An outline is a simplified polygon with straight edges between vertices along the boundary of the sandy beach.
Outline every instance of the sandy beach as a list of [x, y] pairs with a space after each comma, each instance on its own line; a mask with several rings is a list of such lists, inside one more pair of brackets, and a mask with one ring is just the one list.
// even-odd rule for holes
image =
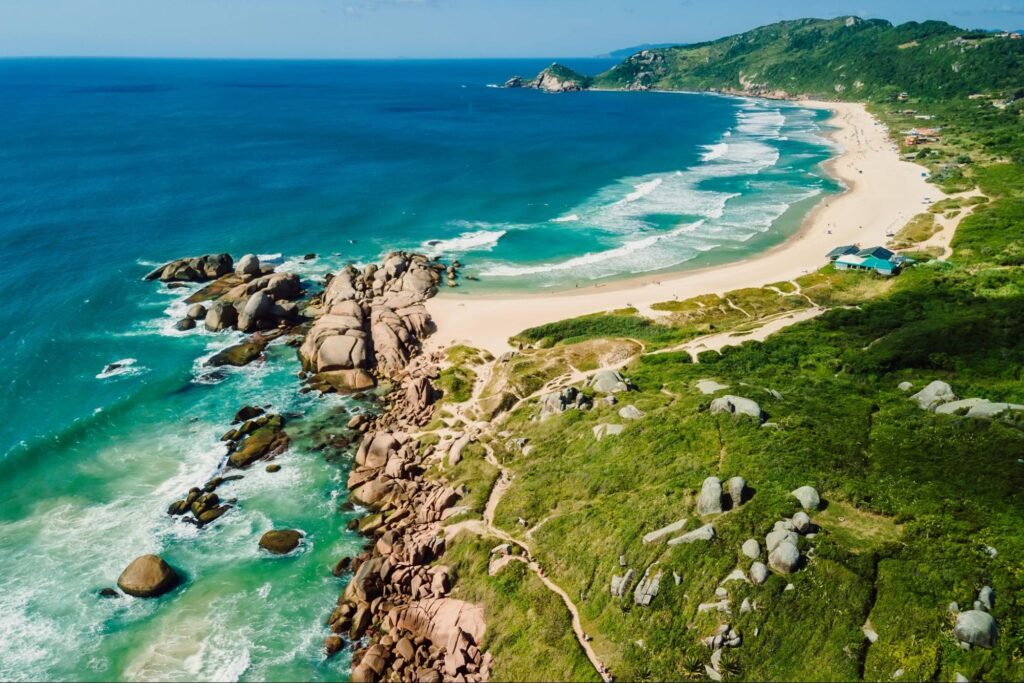
[[833, 111], [828, 135], [842, 146], [842, 153], [825, 164], [828, 172], [845, 186], [845, 192], [827, 198], [809, 213], [799, 231], [783, 243], [749, 259], [713, 267], [668, 274], [663, 273], [564, 292], [494, 296], [440, 295], [426, 304], [439, 329], [427, 342], [429, 350], [461, 342], [496, 353], [509, 349], [508, 339], [523, 329], [576, 316], [633, 306], [646, 315], [658, 315], [649, 307], [655, 303], [793, 279], [825, 265], [827, 252], [836, 246], [847, 244], [884, 245], [889, 239], [886, 233], [898, 231], [910, 218], [926, 209], [925, 199], [937, 201], [947, 196], [925, 180], [924, 167], [902, 160], [885, 127], [869, 114], [863, 104], [805, 101], [801, 105]]

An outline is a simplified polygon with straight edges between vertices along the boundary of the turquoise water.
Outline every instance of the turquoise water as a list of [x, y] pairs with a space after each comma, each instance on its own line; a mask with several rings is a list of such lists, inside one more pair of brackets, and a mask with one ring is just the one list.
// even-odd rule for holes
[[[781, 103], [682, 94], [598, 93], [558, 96], [488, 87], [513, 73], [534, 74], [550, 60], [441, 62], [229, 62], [118, 60], [0, 60], [0, 237], [0, 361], [4, 367], [0, 433], [4, 489], [0, 523], [0, 679], [336, 679], [346, 677], [347, 659], [322, 660], [325, 620], [343, 584], [328, 571], [340, 556], [357, 552], [363, 541], [344, 530], [344, 460], [319, 447], [317, 430], [341, 427], [358, 404], [297, 394], [295, 350], [273, 345], [266, 361], [216, 377], [202, 371], [202, 359], [233, 342], [232, 336], [172, 330], [184, 294], [139, 280], [151, 265], [173, 257], [215, 251], [254, 252], [313, 281], [344, 262], [372, 260], [391, 247], [409, 247], [462, 259], [480, 279], [466, 290], [557, 287], [742, 257], [784, 239], [820, 195], [837, 189], [817, 168], [833, 151], [817, 136], [824, 115]], [[238, 508], [201, 531], [165, 516], [168, 503], [215, 472], [224, 454], [218, 438], [243, 403], [259, 403], [292, 416], [295, 443], [275, 475], [256, 468], [218, 493], [239, 499]], [[156, 601], [98, 599], [132, 557], [158, 551], [188, 577], [184, 587]], [[296, 555], [272, 560], [256, 552], [263, 531], [284, 525], [305, 530], [307, 539]], [[101, 372], [107, 363], [128, 358], [135, 362], [109, 377]], [[571, 66], [596, 73], [609, 63], [585, 60]]]

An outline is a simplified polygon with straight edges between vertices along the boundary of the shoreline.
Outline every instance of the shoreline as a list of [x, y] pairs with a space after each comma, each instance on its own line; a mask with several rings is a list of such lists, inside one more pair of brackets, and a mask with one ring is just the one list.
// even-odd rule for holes
[[426, 340], [426, 352], [455, 344], [465, 344], [497, 353], [511, 349], [507, 339], [524, 329], [586, 314], [631, 307], [648, 316], [658, 317], [651, 304], [787, 280], [812, 272], [825, 263], [825, 255], [835, 246], [858, 243], [864, 246], [883, 245], [888, 241], [886, 233], [897, 230], [924, 208], [925, 197], [937, 201], [948, 196], [926, 181], [923, 167], [901, 159], [885, 128], [859, 103], [792, 100], [796, 105], [833, 112], [824, 135], [841, 146], [841, 152], [822, 164], [826, 173], [845, 188], [837, 195], [827, 196], [807, 213], [798, 230], [782, 242], [748, 259], [672, 273], [655, 273], [589, 286], [578, 290], [516, 294], [440, 295], [426, 304], [438, 330]]

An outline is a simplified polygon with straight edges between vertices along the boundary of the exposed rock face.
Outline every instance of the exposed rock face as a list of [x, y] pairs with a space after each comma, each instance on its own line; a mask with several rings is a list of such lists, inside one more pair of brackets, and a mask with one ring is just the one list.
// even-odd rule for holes
[[993, 648], [998, 636], [998, 630], [994, 618], [987, 612], [980, 610], [969, 610], [959, 614], [954, 629], [954, 636], [961, 642], [985, 648]]
[[759, 422], [763, 421], [764, 415], [758, 403], [750, 399], [731, 395], [726, 395], [713, 400], [710, 406], [710, 410], [712, 414], [721, 413], [726, 413], [738, 415], [745, 415], [755, 418]]
[[611, 580], [610, 591], [612, 596], [620, 598], [623, 597], [631, 584], [634, 574], [634, 570], [629, 569], [624, 576], [614, 575]]
[[714, 539], [716, 534], [714, 528], [711, 524], [707, 524], [683, 535], [669, 540], [667, 545], [675, 545], [687, 543], [692, 543], [700, 541], [709, 541]]
[[646, 544], [655, 542], [681, 531], [685, 528], [687, 520], [685, 518], [649, 533], [643, 537], [642, 542]]
[[722, 512], [722, 488], [720, 479], [716, 477], [708, 477], [703, 482], [697, 504], [697, 514], [702, 515], [718, 514]]
[[233, 264], [232, 258], [229, 254], [223, 253], [174, 260], [155, 269], [145, 276], [145, 280], [154, 280], [158, 279], [163, 282], [203, 282], [210, 281], [232, 272]]
[[595, 392], [608, 394], [629, 391], [632, 387], [631, 383], [617, 371], [612, 369], [603, 369], [596, 372], [590, 380], [588, 384]]
[[601, 423], [594, 426], [593, 431], [595, 438], [599, 441], [608, 436], [616, 436], [624, 432], [625, 426], [620, 424], [605, 423]]
[[573, 408], [583, 410], [591, 408], [591, 404], [588, 398], [575, 387], [566, 387], [560, 390], [551, 392], [542, 396], [539, 400], [540, 404], [540, 420], [563, 413], [567, 409]]
[[557, 63], [553, 64], [543, 70], [531, 81], [525, 84], [517, 76], [506, 83], [506, 87], [529, 87], [552, 93], [559, 93], [584, 90], [587, 86], [587, 79], [581, 75]]
[[791, 493], [800, 503], [804, 510], [817, 510], [820, 505], [820, 497], [816, 489], [810, 486], [803, 486], [791, 492]]
[[729, 388], [728, 385], [725, 385], [713, 380], [705, 379], [696, 382], [695, 386], [702, 394], [709, 395]]
[[932, 382], [919, 392], [911, 396], [911, 399], [917, 402], [922, 409], [934, 411], [941, 404], [957, 400], [957, 397], [948, 383], [936, 380]]
[[650, 569], [647, 570], [643, 579], [639, 581], [634, 591], [634, 601], [637, 605], [648, 606], [658, 594], [660, 585], [661, 573], [657, 572], [653, 577], [649, 577]]
[[1002, 402], [995, 402], [982, 398], [969, 398], [967, 399], [955, 400], [937, 405], [933, 410], [937, 414], [961, 415], [971, 418], [983, 418], [990, 419], [998, 417], [1006, 413], [1018, 411], [1024, 411], [1024, 405]]
[[117, 585], [123, 592], [136, 597], [147, 598], [156, 597], [169, 591], [177, 585], [180, 576], [160, 557], [156, 555], [148, 554], [137, 558], [128, 565], [118, 579]]
[[619, 409], [618, 413], [621, 418], [628, 420], [636, 420], [644, 418], [644, 413], [633, 405], [626, 405]]
[[440, 277], [439, 268], [425, 257], [398, 252], [389, 256], [381, 268], [359, 271], [349, 265], [333, 277], [323, 296], [322, 307], [325, 314], [316, 320], [300, 349], [300, 355], [305, 369], [316, 373], [333, 370], [378, 368], [384, 375], [391, 375], [403, 369], [417, 350], [421, 338], [431, 331], [430, 321], [422, 302], [436, 294]]
[[266, 531], [260, 539], [259, 546], [263, 549], [273, 554], [283, 555], [289, 553], [298, 547], [303, 535], [300, 531], [292, 529]]

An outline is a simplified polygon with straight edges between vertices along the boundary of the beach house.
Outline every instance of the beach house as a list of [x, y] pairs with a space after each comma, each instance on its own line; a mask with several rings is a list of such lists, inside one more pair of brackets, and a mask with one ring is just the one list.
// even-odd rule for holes
[[912, 262], [912, 260], [896, 254], [885, 247], [877, 246], [861, 249], [853, 245], [846, 245], [832, 250], [828, 255], [829, 260], [833, 262], [837, 270], [858, 270], [873, 271], [881, 275], [890, 276], [898, 273], [905, 264]]

